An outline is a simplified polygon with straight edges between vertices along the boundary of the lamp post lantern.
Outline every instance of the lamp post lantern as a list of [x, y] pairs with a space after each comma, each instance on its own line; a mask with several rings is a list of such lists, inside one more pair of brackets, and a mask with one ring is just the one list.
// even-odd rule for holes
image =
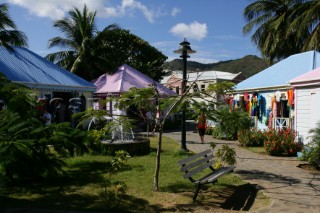
[[[186, 39], [180, 43], [180, 47], [179, 49], [174, 51], [174, 53], [182, 54], [180, 56], [183, 60], [183, 69], [182, 88], [182, 93], [183, 95], [186, 91], [186, 87], [187, 81], [186, 77], [187, 69], [187, 58], [191, 57], [187, 54], [191, 54], [197, 52], [191, 49], [190, 44]], [[182, 109], [182, 128], [181, 143], [181, 147], [180, 147], [182, 151], [188, 151], [188, 150], [186, 146], [186, 110], [185, 105]]]

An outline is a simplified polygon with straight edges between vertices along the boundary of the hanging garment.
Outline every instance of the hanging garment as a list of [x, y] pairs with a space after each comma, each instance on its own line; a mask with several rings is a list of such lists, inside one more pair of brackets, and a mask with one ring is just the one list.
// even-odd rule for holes
[[271, 129], [272, 127], [273, 118], [273, 114], [272, 110], [269, 114], [268, 121], [268, 128]]
[[294, 110], [293, 106], [289, 106], [289, 116], [290, 118], [294, 118]]
[[229, 103], [228, 103], [230, 107], [230, 109], [233, 109], [233, 97], [230, 97], [229, 99]]
[[291, 89], [287, 90], [287, 92], [288, 102], [289, 106], [293, 106], [294, 104], [294, 93], [293, 89]]
[[258, 104], [258, 100], [257, 96], [253, 96], [252, 101], [252, 107], [256, 107]]
[[244, 97], [242, 96], [240, 96], [239, 105], [240, 103], [240, 108], [244, 110], [245, 108], [245, 104]]
[[229, 97], [225, 99], [225, 103], [229, 105], [230, 99]]
[[258, 96], [261, 98], [259, 99], [258, 97], [259, 108], [261, 117], [263, 116], [267, 117], [269, 113], [266, 113], [266, 100], [262, 95]]
[[278, 89], [278, 91], [276, 91], [275, 95], [277, 103], [278, 102], [280, 102], [281, 98], [281, 93]]
[[283, 117], [283, 109], [281, 103], [282, 102], [276, 102], [276, 104], [277, 112], [276, 117]]
[[238, 94], [234, 96], [234, 103], [235, 101], [234, 105], [234, 109], [238, 109], [240, 105], [240, 94]]
[[239, 101], [240, 97], [240, 94], [238, 94], [234, 96], [234, 100], [237, 101]]
[[248, 92], [245, 92], [244, 95], [244, 101], [248, 101], [249, 97], [249, 96]]
[[233, 99], [232, 104], [232, 110], [234, 110], [236, 106], [236, 100]]
[[274, 95], [271, 99], [271, 104], [272, 112], [274, 117], [277, 117], [277, 105], [276, 98]]
[[252, 104], [250, 100], [248, 100], [246, 105], [246, 109], [249, 115], [251, 114], [251, 110]]
[[252, 107], [251, 110], [251, 116], [255, 116], [255, 107]]

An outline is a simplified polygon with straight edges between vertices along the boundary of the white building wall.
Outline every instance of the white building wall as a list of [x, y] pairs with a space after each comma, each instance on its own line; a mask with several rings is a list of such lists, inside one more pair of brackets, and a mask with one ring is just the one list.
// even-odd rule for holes
[[311, 128], [315, 128], [317, 123], [320, 122], [320, 88], [318, 88], [311, 91], [311, 112], [312, 124]]
[[320, 88], [304, 87], [306, 88], [297, 88], [296, 91], [296, 126], [296, 130], [297, 130], [302, 142], [305, 144], [309, 142], [308, 138], [309, 134], [309, 130], [315, 127], [316, 122], [320, 120], [320, 115], [319, 111], [320, 107]]

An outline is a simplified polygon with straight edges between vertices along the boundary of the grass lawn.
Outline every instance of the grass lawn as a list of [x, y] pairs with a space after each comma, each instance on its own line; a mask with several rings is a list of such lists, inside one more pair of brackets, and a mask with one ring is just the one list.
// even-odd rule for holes
[[122, 181], [126, 183], [127, 187], [126, 194], [119, 200], [105, 193], [107, 181], [111, 179], [106, 170], [106, 162], [112, 160], [112, 157], [106, 156], [97, 156], [87, 155], [71, 158], [66, 160], [67, 164], [66, 173], [64, 177], [30, 183], [29, 182], [19, 183], [9, 186], [1, 186], [0, 191], [0, 211], [9, 208], [43, 209], [58, 210], [120, 212], [201, 212], [209, 211], [220, 212], [227, 212], [231, 209], [236, 210], [253, 210], [263, 206], [269, 205], [270, 201], [263, 194], [259, 192], [251, 185], [241, 180], [238, 176], [231, 174], [226, 175], [218, 180], [217, 184], [204, 186], [200, 192], [196, 203], [192, 203], [192, 198], [195, 187], [191, 182], [183, 178], [178, 166], [177, 161], [186, 157], [186, 154], [179, 152], [179, 144], [168, 138], [164, 137], [159, 182], [159, 192], [153, 192], [153, 179], [155, 164], [157, 138], [151, 138], [151, 144], [152, 150], [150, 154], [145, 156], [135, 156], [130, 158], [127, 163], [125, 170], [112, 177], [112, 181]]

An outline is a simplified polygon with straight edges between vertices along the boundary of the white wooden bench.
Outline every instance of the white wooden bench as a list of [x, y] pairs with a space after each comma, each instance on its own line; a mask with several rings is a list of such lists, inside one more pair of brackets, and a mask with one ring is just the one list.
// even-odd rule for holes
[[[235, 168], [235, 166], [220, 167], [219, 169], [215, 170], [213, 167], [214, 162], [214, 158], [213, 153], [211, 149], [208, 149], [208, 150], [198, 153], [187, 158], [179, 161], [178, 163], [181, 167], [181, 171], [184, 173], [183, 177], [188, 179], [193, 183], [196, 185], [196, 190], [193, 197], [193, 201], [196, 201], [197, 196], [201, 186], [202, 185], [216, 182], [218, 178], [225, 174], [232, 172]], [[208, 171], [205, 175], [200, 177], [201, 178], [195, 178], [196, 175], [205, 170], [209, 170]]]

